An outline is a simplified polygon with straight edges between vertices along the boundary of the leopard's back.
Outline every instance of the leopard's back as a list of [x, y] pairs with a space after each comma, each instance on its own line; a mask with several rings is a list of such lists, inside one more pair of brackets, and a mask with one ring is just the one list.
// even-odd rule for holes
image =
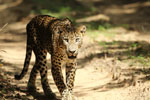
[[53, 17], [46, 15], [41, 15], [37, 16], [34, 18], [28, 23], [26, 29], [27, 27], [27, 38], [29, 42], [30, 40], [30, 43], [35, 45], [42, 46], [42, 48], [46, 48], [50, 46], [51, 38], [52, 40], [52, 36], [51, 29], [52, 31], [51, 26], [51, 24], [54, 24], [52, 23], [56, 21], [59, 19], [57, 19], [54, 17]]

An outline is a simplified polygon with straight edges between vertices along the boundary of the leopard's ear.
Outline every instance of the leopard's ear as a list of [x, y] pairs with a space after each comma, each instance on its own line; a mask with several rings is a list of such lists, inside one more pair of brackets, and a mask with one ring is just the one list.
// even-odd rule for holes
[[71, 23], [71, 22], [69, 18], [66, 18], [62, 19], [63, 24], [68, 25], [72, 24]]
[[77, 29], [77, 31], [83, 34], [84, 35], [86, 31], [86, 26], [84, 25], [80, 25]]

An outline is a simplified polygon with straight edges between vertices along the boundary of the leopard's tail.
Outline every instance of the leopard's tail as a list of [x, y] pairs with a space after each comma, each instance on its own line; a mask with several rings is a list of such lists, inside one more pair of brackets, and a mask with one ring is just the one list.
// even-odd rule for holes
[[26, 57], [24, 63], [24, 67], [21, 73], [22, 74], [17, 75], [16, 73], [15, 78], [17, 80], [21, 80], [26, 74], [28, 70], [31, 58], [32, 52], [32, 48], [27, 42], [26, 53]]

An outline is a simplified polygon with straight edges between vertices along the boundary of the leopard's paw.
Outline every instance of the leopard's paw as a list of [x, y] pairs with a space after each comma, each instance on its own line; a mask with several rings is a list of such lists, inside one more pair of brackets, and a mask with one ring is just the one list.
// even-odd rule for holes
[[67, 89], [63, 91], [62, 95], [62, 99], [60, 100], [77, 100], [77, 97], [76, 97]]

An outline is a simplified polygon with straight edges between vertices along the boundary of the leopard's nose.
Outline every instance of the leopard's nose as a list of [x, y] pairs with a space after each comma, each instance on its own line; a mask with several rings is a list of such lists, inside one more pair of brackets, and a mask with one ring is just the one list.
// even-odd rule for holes
[[70, 53], [74, 54], [76, 51], [77, 50], [69, 50]]

